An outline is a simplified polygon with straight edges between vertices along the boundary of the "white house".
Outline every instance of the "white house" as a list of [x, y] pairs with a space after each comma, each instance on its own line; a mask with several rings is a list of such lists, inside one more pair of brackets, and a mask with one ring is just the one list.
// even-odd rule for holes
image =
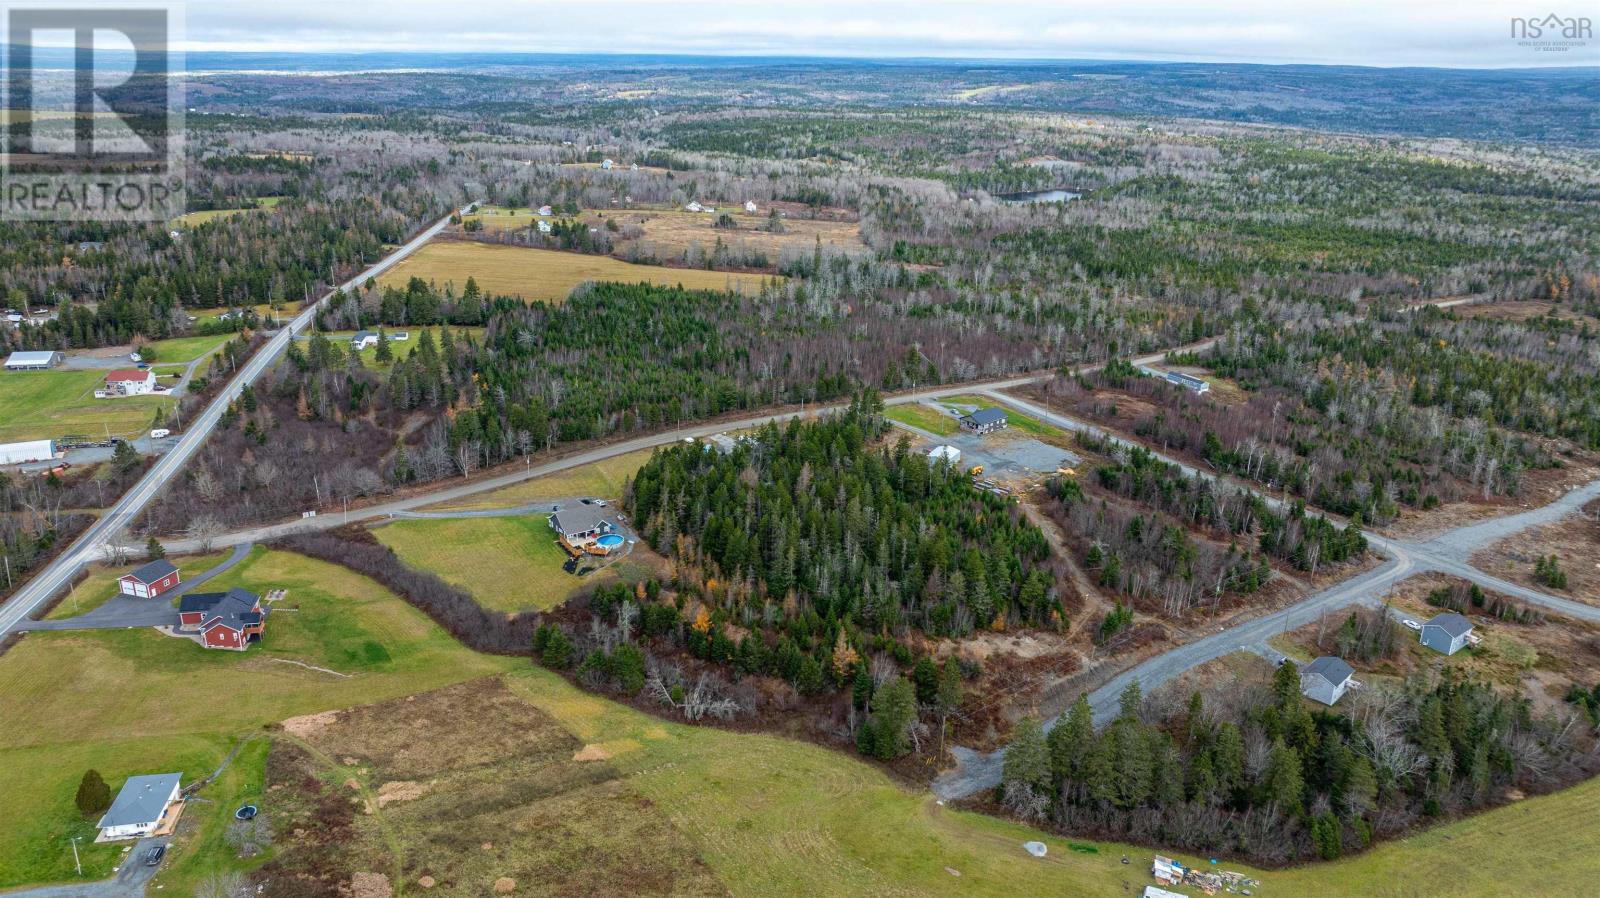
[[357, 351], [360, 351], [370, 347], [375, 347], [379, 341], [379, 337], [377, 333], [366, 330], [360, 330], [351, 339], [351, 348]]
[[753, 214], [758, 212], [758, 205], [752, 200], [747, 200], [744, 204], [744, 209], [747, 213], [751, 213]]
[[155, 391], [157, 382], [155, 373], [148, 369], [119, 369], [111, 372], [106, 376], [105, 383], [106, 393], [112, 396], [123, 396], [146, 395]]
[[602, 161], [601, 166], [602, 170], [611, 170], [614, 166], [614, 160], [607, 158]]
[[536, 222], [538, 233], [544, 234], [548, 234], [552, 233], [552, 227], [549, 221], [540, 220]]
[[548, 205], [541, 205], [536, 212], [537, 215], [546, 217], [552, 215], [553, 213], [552, 207]]
[[98, 823], [100, 835], [97, 841], [107, 841], [142, 837], [156, 830], [166, 817], [170, 808], [180, 800], [180, 787], [181, 773], [132, 776], [126, 781], [110, 808]]
[[62, 353], [57, 351], [18, 351], [11, 354], [5, 362], [5, 369], [10, 370], [43, 370], [55, 367], [63, 361], [64, 357]]
[[1353, 668], [1339, 657], [1324, 656], [1316, 659], [1300, 669], [1302, 693], [1308, 697], [1329, 706], [1336, 704], [1346, 691], [1354, 685]]
[[692, 201], [684, 207], [686, 211], [693, 212], [702, 212], [705, 208], [697, 201]]

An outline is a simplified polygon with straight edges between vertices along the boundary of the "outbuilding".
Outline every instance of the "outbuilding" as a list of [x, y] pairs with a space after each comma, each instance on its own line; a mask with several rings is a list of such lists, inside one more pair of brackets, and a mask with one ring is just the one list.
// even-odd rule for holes
[[983, 408], [976, 410], [960, 419], [961, 426], [965, 429], [974, 433], [983, 434], [1006, 428], [1010, 422], [1004, 410], [997, 408]]
[[118, 579], [120, 594], [141, 598], [152, 598], [160, 595], [179, 585], [181, 576], [179, 568], [166, 559], [157, 559], [151, 561]]
[[957, 465], [961, 458], [961, 452], [957, 447], [949, 445], [941, 445], [929, 451], [926, 455], [932, 464], [948, 464], [952, 466]]
[[1419, 638], [1421, 644], [1447, 655], [1452, 655], [1473, 641], [1473, 624], [1464, 616], [1455, 612], [1447, 612], [1436, 616], [1422, 625]]
[[1185, 373], [1169, 371], [1165, 373], [1165, 379], [1170, 383], [1190, 390], [1198, 394], [1204, 394], [1210, 391], [1210, 386], [1208, 382], [1200, 378]]
[[20, 464], [54, 459], [56, 455], [56, 448], [53, 440], [35, 440], [0, 444], [0, 465]]
[[1301, 692], [1308, 697], [1329, 706], [1334, 705], [1354, 683], [1352, 667], [1342, 659], [1331, 656], [1323, 656], [1300, 668]]
[[5, 363], [6, 370], [45, 370], [59, 366], [64, 360], [64, 354], [58, 351], [18, 351], [10, 354]]
[[143, 837], [157, 830], [180, 799], [181, 773], [131, 776], [124, 784], [110, 808], [97, 824], [100, 831], [99, 842]]

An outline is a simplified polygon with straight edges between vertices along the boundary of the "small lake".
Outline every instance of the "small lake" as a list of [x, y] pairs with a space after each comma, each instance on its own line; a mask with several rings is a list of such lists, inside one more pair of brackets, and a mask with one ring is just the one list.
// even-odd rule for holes
[[1059, 203], [1075, 200], [1081, 197], [1082, 193], [1061, 189], [1002, 194], [995, 195], [997, 199], [1007, 203], [1016, 204]]

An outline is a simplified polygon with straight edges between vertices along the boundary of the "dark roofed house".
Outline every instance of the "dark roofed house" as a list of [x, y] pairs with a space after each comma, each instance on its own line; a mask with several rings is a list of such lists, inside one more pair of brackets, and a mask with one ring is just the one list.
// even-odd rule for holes
[[980, 434], [984, 434], [1007, 427], [1009, 423], [1008, 417], [1002, 409], [996, 408], [985, 408], [976, 410], [960, 419], [962, 428]]
[[259, 597], [249, 591], [235, 587], [224, 593], [193, 593], [182, 596], [179, 606], [180, 629], [199, 632], [204, 647], [243, 651], [252, 643], [260, 640], [269, 611], [261, 605]]
[[601, 507], [579, 503], [558, 510], [550, 516], [550, 525], [570, 548], [579, 549], [616, 529]]
[[1341, 659], [1333, 656], [1323, 656], [1300, 668], [1302, 692], [1306, 696], [1329, 706], [1334, 705], [1354, 682], [1352, 678], [1354, 672], [1350, 665]]
[[126, 781], [109, 809], [97, 824], [101, 832], [97, 841], [104, 841], [142, 837], [156, 830], [160, 826], [170, 807], [180, 799], [180, 773], [132, 776]]
[[1450, 656], [1468, 644], [1476, 641], [1473, 636], [1473, 624], [1463, 615], [1453, 612], [1447, 612], [1436, 616], [1422, 625], [1419, 640], [1422, 644]]
[[179, 569], [171, 562], [165, 559], [153, 560], [118, 579], [120, 594], [143, 598], [156, 597], [180, 584], [181, 577]]

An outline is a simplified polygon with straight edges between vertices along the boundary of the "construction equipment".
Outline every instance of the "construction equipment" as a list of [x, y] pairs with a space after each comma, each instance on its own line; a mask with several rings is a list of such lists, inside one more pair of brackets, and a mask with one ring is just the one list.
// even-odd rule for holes
[[968, 474], [973, 477], [979, 477], [983, 475], [984, 471], [984, 466], [980, 464], [981, 465], [974, 465], [969, 469]]

